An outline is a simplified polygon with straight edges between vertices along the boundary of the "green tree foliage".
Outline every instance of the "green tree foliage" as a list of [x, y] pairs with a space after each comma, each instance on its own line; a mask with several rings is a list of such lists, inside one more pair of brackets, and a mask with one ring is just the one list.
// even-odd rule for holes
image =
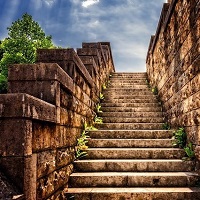
[[7, 81], [8, 71], [8, 66], [12, 64], [27, 63], [34, 63], [36, 59], [36, 50], [40, 48], [51, 48], [55, 47], [53, 45], [51, 36], [46, 36], [39, 24], [32, 19], [32, 16], [26, 13], [22, 17], [22, 19], [18, 19], [17, 21], [13, 22], [11, 26], [7, 28], [8, 30], [8, 36], [10, 36], [2, 41], [1, 40], [0, 47], [0, 83], [0, 93], [5, 92], [6, 85]]

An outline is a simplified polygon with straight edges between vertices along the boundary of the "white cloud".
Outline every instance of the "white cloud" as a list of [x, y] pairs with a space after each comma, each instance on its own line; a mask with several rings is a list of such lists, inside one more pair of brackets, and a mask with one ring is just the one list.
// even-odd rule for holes
[[94, 4], [100, 3], [99, 2], [99, 0], [86, 0], [82, 2], [82, 6], [86, 8]]
[[47, 6], [52, 7], [55, 2], [55, 0], [44, 0], [44, 2]]
[[[159, 19], [159, 15], [161, 10], [162, 4], [165, 0], [159, 1], [161, 0], [153, 0], [147, 3], [146, 0], [129, 0], [119, 1], [115, 4], [111, 4], [107, 3], [107, 0], [104, 0], [98, 7], [94, 7], [91, 9], [82, 9], [78, 6], [74, 7], [74, 8], [71, 12], [71, 18], [73, 19], [73, 23], [70, 30], [72, 34], [77, 35], [81, 44], [82, 41], [94, 42], [107, 41], [111, 42], [111, 45], [115, 64], [117, 71], [145, 71], [146, 69], [145, 63], [146, 55], [148, 48], [149, 42], [151, 35], [155, 33], [156, 29], [157, 22]], [[92, 0], [88, 0], [81, 3], [85, 3], [85, 7], [86, 7], [98, 2]]]

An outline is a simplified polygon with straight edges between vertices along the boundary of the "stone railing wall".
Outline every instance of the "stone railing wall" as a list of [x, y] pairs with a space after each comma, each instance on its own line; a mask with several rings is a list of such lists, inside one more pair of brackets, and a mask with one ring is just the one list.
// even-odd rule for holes
[[10, 178], [15, 185], [17, 185], [24, 195], [26, 200], [53, 199], [62, 199], [63, 194], [68, 185], [68, 179], [73, 170], [73, 162], [75, 158], [75, 148], [78, 138], [82, 131], [84, 122], [90, 123], [93, 119], [103, 83], [107, 81], [110, 73], [114, 72], [114, 66], [112, 58], [111, 48], [109, 43], [83, 43], [83, 48], [77, 50], [77, 54], [73, 49], [60, 49], [38, 50], [37, 55], [37, 64], [32, 64], [14, 65], [9, 68], [9, 82], [8, 94], [0, 95], [0, 170]]
[[152, 87], [157, 87], [159, 92], [159, 96], [162, 102], [166, 120], [170, 123], [173, 128], [184, 127], [188, 135], [188, 142], [192, 142], [196, 151], [196, 155], [199, 161], [200, 159], [200, 4], [199, 0], [170, 0], [168, 4], [164, 4], [157, 30], [156, 35], [151, 37], [151, 39], [146, 61], [147, 65], [147, 71], [149, 80]]

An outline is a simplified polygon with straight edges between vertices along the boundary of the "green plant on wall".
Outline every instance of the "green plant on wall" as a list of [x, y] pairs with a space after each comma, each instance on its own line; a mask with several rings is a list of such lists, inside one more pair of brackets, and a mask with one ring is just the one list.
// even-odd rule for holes
[[184, 129], [185, 128], [180, 127], [182, 128], [180, 128], [174, 132], [174, 136], [175, 140], [173, 143], [173, 146], [178, 146], [176, 147], [184, 148], [186, 144], [187, 139], [187, 135]]
[[88, 136], [89, 131], [96, 130], [98, 129], [92, 126], [88, 126], [88, 125], [85, 121], [84, 125], [84, 129], [81, 134], [80, 138], [77, 139], [76, 154], [76, 159], [80, 159], [86, 156], [87, 156], [87, 152], [86, 151], [88, 148], [87, 144], [88, 142], [89, 134]]
[[103, 111], [101, 109], [101, 105], [99, 104], [97, 104], [96, 111], [97, 109], [97, 113], [102, 113]]
[[107, 87], [105, 82], [102, 86], [102, 88], [104, 91]]
[[184, 150], [189, 160], [191, 160], [195, 158], [195, 152], [194, 154], [192, 143], [189, 143], [185, 148], [184, 146]]
[[103, 124], [103, 118], [102, 117], [98, 117], [97, 114], [94, 119], [94, 123], [97, 124]]
[[171, 127], [170, 126], [167, 122], [163, 124], [163, 129], [166, 130], [170, 130]]
[[149, 89], [150, 87], [151, 89], [151, 86], [148, 80], [149, 79], [146, 79], [146, 83]]
[[153, 89], [152, 87], [152, 92], [154, 95], [158, 95], [158, 89], [159, 88], [155, 87]]
[[104, 99], [104, 95], [100, 92], [99, 96], [100, 100], [103, 100]]

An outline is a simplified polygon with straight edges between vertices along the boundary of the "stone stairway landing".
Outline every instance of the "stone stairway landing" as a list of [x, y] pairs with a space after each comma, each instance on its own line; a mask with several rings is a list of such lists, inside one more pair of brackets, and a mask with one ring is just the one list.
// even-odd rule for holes
[[148, 88], [146, 82], [146, 73], [115, 73], [111, 75], [109, 87], [103, 92], [105, 97], [102, 103], [102, 113], [98, 113], [103, 119], [103, 124], [99, 124], [96, 131], [89, 131], [90, 138], [88, 141], [88, 156], [81, 160], [74, 161], [75, 172], [70, 177], [68, 192], [66, 194], [67, 199], [84, 200], [165, 200], [196, 200], [200, 199], [200, 189], [195, 185], [199, 179], [198, 175], [194, 171], [194, 161], [182, 161], [182, 157], [186, 154], [183, 149], [173, 148], [172, 143], [173, 130], [163, 130], [163, 120], [162, 109], [158, 102], [156, 97]]

